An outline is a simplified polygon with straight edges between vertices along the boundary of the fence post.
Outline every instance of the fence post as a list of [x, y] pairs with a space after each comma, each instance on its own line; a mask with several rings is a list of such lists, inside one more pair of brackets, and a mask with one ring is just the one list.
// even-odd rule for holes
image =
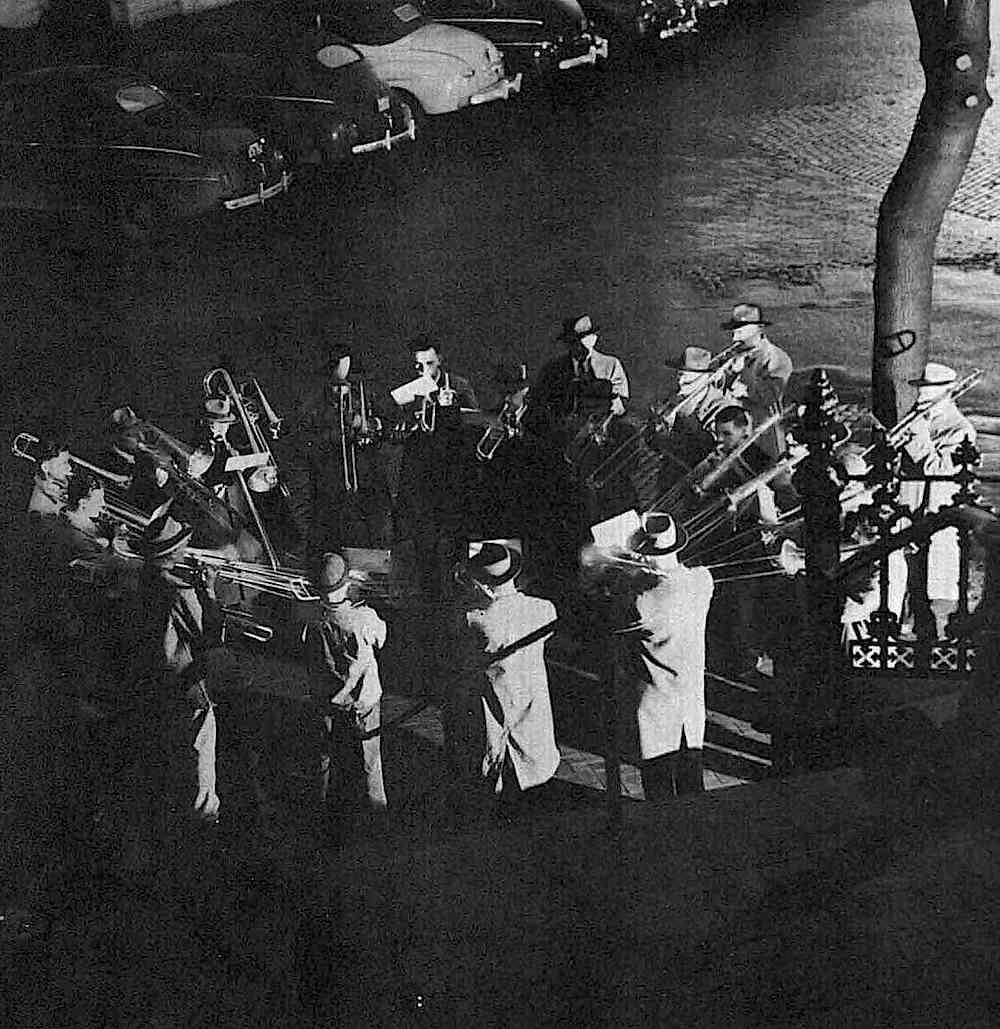
[[985, 549], [985, 571], [983, 593], [977, 609], [960, 628], [975, 641], [975, 664], [969, 687], [961, 700], [961, 714], [970, 731], [970, 736], [977, 737], [995, 752], [1000, 734], [1000, 617], [1000, 520], [995, 517], [976, 529], [975, 534]]
[[837, 707], [836, 686], [840, 664], [841, 602], [834, 578], [840, 562], [840, 496], [842, 484], [834, 466], [833, 449], [838, 437], [838, 424], [833, 414], [839, 400], [824, 370], [817, 368], [808, 387], [801, 425], [796, 434], [809, 451], [792, 480], [801, 497], [804, 522], [803, 542], [805, 553], [806, 599], [801, 658], [789, 700], [792, 708], [786, 719], [779, 711], [778, 721], [786, 723], [781, 739], [787, 751], [781, 762], [782, 767], [811, 767], [824, 759], [815, 731], [833, 725]]

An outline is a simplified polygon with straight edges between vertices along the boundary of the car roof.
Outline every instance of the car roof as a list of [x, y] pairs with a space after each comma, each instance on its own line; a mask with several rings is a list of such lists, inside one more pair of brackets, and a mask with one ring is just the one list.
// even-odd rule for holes
[[427, 17], [423, 11], [418, 0], [320, 0], [314, 7], [324, 22], [339, 28], [354, 41], [363, 44], [386, 44], [402, 38], [428, 22]]
[[50, 89], [54, 87], [71, 88], [79, 88], [84, 85], [91, 88], [113, 90], [138, 82], [154, 85], [145, 75], [135, 70], [105, 65], [65, 65], [36, 69], [23, 73], [4, 82], [0, 89], [7, 91], [12, 89], [37, 88]]

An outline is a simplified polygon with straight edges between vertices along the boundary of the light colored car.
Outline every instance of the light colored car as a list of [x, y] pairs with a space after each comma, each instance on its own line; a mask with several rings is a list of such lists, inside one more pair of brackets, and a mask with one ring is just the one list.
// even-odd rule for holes
[[590, 30], [588, 20], [577, 0], [424, 0], [426, 12], [433, 18], [480, 34], [494, 42], [502, 52], [507, 70], [522, 71], [526, 79], [595, 64], [608, 56], [608, 41]]
[[501, 54], [493, 43], [474, 32], [431, 21], [412, 0], [327, 0], [314, 8], [316, 12], [314, 45], [316, 58], [324, 65], [337, 60], [342, 46], [335, 36], [347, 38], [368, 61], [378, 77], [418, 110], [430, 115], [449, 113], [468, 106], [506, 99], [521, 90], [521, 74], [508, 78]]

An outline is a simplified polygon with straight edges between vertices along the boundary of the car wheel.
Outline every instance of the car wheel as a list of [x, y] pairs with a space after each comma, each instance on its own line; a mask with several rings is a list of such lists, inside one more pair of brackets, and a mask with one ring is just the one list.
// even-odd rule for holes
[[406, 104], [410, 109], [416, 132], [416, 140], [418, 144], [429, 137], [428, 128], [428, 116], [415, 96], [406, 90], [391, 88], [390, 93], [398, 102]]

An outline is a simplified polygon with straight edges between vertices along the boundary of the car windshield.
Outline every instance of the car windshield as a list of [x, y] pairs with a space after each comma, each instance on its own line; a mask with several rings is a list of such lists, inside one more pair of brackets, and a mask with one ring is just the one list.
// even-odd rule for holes
[[370, 45], [386, 45], [406, 36], [428, 22], [419, 5], [408, 0], [334, 0], [321, 6], [321, 13], [329, 28], [335, 27], [353, 42]]
[[140, 83], [135, 83], [120, 88], [116, 93], [115, 99], [119, 107], [127, 113], [134, 114], [141, 113], [160, 106], [166, 103], [166, 97], [162, 92], [152, 85]]
[[331, 44], [321, 49], [317, 56], [321, 63], [332, 69], [338, 69], [357, 62], [363, 59], [359, 52], [343, 44]]

